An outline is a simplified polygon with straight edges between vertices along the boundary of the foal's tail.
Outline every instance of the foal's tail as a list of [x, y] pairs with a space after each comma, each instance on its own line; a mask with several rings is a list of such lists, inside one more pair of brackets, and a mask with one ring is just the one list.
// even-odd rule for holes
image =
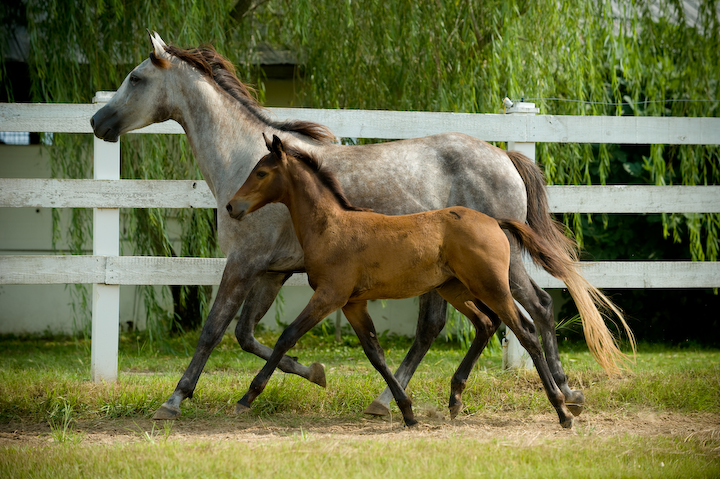
[[501, 227], [510, 233], [531, 256], [535, 262], [552, 275], [565, 283], [579, 310], [588, 347], [600, 365], [609, 373], [619, 373], [621, 369], [626, 367], [629, 359], [618, 347], [615, 339], [608, 329], [598, 307], [617, 316], [627, 335], [634, 355], [636, 348], [635, 338], [622, 313], [607, 297], [584, 278], [579, 270], [578, 249], [576, 242], [564, 235], [559, 224], [550, 216], [546, 190], [546, 183], [542, 171], [527, 157], [516, 151], [507, 151], [508, 155], [520, 174], [526, 186], [528, 199], [527, 224], [509, 220], [497, 220]]

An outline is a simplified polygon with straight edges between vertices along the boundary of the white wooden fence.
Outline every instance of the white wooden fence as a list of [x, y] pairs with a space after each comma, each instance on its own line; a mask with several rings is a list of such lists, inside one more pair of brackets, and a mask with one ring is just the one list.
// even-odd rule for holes
[[[94, 179], [0, 179], [0, 207], [94, 208], [93, 254], [84, 256], [0, 256], [0, 284], [38, 284], [93, 283], [91, 374], [94, 381], [114, 381], [117, 377], [119, 302], [119, 285], [219, 285], [225, 259], [119, 256], [119, 208], [215, 208], [216, 203], [204, 181], [120, 180], [120, 143], [108, 143], [95, 139], [94, 154]], [[298, 109], [271, 109], [277, 117], [309, 120], [328, 125], [339, 137], [401, 139], [451, 131], [463, 132], [488, 141], [503, 141], [534, 159], [535, 142], [643, 144], [720, 144], [720, 118], [607, 117], [536, 115], [534, 109], [517, 105], [513, 114], [484, 114]], [[552, 186], [548, 188], [552, 212], [613, 213], [720, 213], [720, 186]], [[716, 262], [614, 261], [582, 264], [584, 273], [591, 283], [600, 288], [720, 288], [720, 264]], [[0, 104], [0, 131], [91, 133], [89, 119], [112, 94], [99, 91], [95, 104]], [[564, 284], [529, 263], [528, 270], [539, 285], [546, 288], [563, 288]], [[184, 134], [179, 124], [171, 121], [150, 126], [132, 133]], [[295, 275], [287, 285], [308, 284], [304, 275]]]

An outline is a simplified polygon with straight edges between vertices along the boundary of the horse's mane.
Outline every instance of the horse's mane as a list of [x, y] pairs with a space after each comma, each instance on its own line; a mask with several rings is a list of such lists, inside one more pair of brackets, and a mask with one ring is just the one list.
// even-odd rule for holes
[[372, 211], [369, 209], [352, 205], [345, 195], [338, 179], [332, 172], [322, 167], [322, 163], [315, 157], [308, 153], [288, 146], [285, 150], [286, 155], [291, 156], [302, 162], [309, 167], [323, 185], [329, 189], [344, 210], [351, 211]]
[[[240, 81], [236, 75], [234, 65], [221, 55], [211, 46], [201, 46], [197, 48], [188, 50], [173, 46], [166, 46], [164, 51], [192, 65], [213, 81], [221, 88], [242, 104], [257, 118], [269, 126], [287, 132], [293, 132], [307, 136], [317, 141], [325, 142], [332, 141], [335, 137], [329, 128], [317, 123], [299, 120], [275, 121], [269, 119], [264, 108], [256, 100], [254, 90]], [[168, 64], [151, 53], [150, 58], [153, 64], [166, 69]]]

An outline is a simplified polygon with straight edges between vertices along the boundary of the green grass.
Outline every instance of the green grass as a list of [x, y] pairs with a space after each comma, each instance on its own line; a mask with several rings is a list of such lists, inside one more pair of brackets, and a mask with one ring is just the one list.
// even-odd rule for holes
[[[24, 418], [50, 421], [69, 407], [76, 418], [111, 417], [148, 417], [170, 395], [190, 359], [182, 350], [192, 351], [197, 338], [185, 337], [168, 346], [181, 354], [152, 350], [136, 337], [124, 335], [121, 340], [119, 382], [112, 384], [94, 384], [89, 381], [89, 345], [87, 341], [71, 339], [0, 339], [0, 421]], [[720, 413], [720, 351], [709, 349], [683, 349], [640, 345], [635, 370], [621, 378], [609, 378], [581, 345], [563, 345], [561, 357], [572, 386], [585, 389], [589, 410], [649, 408], [687, 413], [696, 412]], [[368, 362], [354, 337], [338, 344], [327, 338], [311, 336], [303, 340], [292, 352], [303, 362], [321, 361], [326, 365], [328, 388], [323, 390], [298, 377], [276, 372], [265, 391], [253, 405], [254, 412], [262, 416], [280, 412], [338, 417], [342, 416], [359, 417], [362, 410], [384, 387], [384, 382]], [[245, 391], [263, 361], [242, 351], [228, 334], [211, 356], [192, 399], [183, 402], [183, 415], [187, 417], [207, 417], [228, 412]], [[525, 410], [531, 413], [545, 412], [550, 408], [536, 373], [502, 371], [500, 353], [482, 356], [471, 376], [463, 398], [469, 413], [481, 410]], [[415, 403], [444, 408], [449, 391], [449, 379], [465, 352], [439, 340], [419, 367], [408, 389]], [[387, 361], [394, 369], [410, 346], [408, 340], [385, 338]], [[263, 341], [271, 345], [276, 338], [268, 333]]]
[[574, 437], [559, 441], [540, 440], [529, 444], [509, 444], [501, 440], [482, 441], [457, 435], [439, 441], [432, 437], [414, 437], [409, 432], [406, 437], [388, 441], [378, 437], [337, 440], [301, 435], [270, 441], [251, 443], [198, 441], [193, 443], [179, 443], [156, 438], [150, 441], [106, 447], [84, 447], [52, 446], [33, 449], [7, 448], [0, 457], [0, 476], [5, 477], [33, 477], [37, 478], [72, 477], [282, 477], [305, 478], [328, 477], [411, 477], [415, 478], [470, 477], [556, 478], [561, 476], [577, 478], [624, 477], [712, 478], [720, 475], [720, 465], [717, 460], [698, 460], [708, 457], [708, 448], [697, 442], [665, 438], [647, 439], [629, 436], [611, 439]]
[[[181, 422], [150, 425], [148, 419], [173, 390], [188, 362], [198, 336], [175, 339], [160, 351], [149, 347], [141, 336], [121, 336], [119, 381], [111, 384], [92, 384], [89, 374], [89, 342], [67, 338], [0, 339], [0, 432], [3, 424], [44, 424], [41, 441], [30, 446], [0, 446], [0, 477], [183, 477], [188, 476], [251, 477], [315, 477], [324, 473], [336, 477], [376, 477], [383, 475], [414, 477], [466, 477], [471, 476], [558, 477], [720, 477], [720, 432], [700, 437], [615, 435], [611, 437], [593, 434], [592, 428], [532, 440], [502, 437], [491, 440], [463, 436], [461, 427], [455, 432], [427, 430], [337, 438], [316, 432], [330, 420], [363, 425], [362, 409], [385, 387], [381, 378], [370, 365], [353, 337], [347, 336], [339, 345], [324, 335], [306, 336], [292, 352], [304, 363], [324, 362], [329, 385], [325, 390], [294, 376], [276, 372], [264, 393], [255, 401], [249, 423], [271, 424], [293, 431], [286, 436], [261, 437], [259, 442], [203, 440], [176, 441], [173, 427], [192, 427], [193, 422], [227, 421], [232, 432], [236, 423], [226, 418], [264, 361], [242, 352], [229, 334], [212, 355], [192, 399], [183, 402]], [[585, 390], [587, 414], [620, 416], [644, 411], [720, 415], [720, 351], [712, 349], [675, 348], [640, 344], [635, 370], [621, 378], [610, 378], [600, 370], [583, 345], [564, 343], [560, 353], [572, 386]], [[553, 413], [535, 372], [503, 372], [499, 351], [480, 358], [463, 397], [467, 415], [502, 413], [516, 418]], [[417, 408], [445, 410], [451, 375], [465, 352], [453, 344], [438, 341], [420, 366], [408, 390]], [[105, 445], [89, 442], [83, 424], [99, 422], [119, 423], [135, 441]], [[396, 368], [409, 346], [409, 341], [397, 338], [382, 338], [389, 364]], [[271, 345], [276, 337], [266, 332], [260, 340]]]

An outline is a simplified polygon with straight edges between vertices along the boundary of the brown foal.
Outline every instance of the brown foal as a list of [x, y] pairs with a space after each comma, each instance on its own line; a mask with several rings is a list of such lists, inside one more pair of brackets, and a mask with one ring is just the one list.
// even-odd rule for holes
[[281, 359], [299, 338], [336, 309], [341, 308], [356, 333], [369, 360], [385, 379], [402, 413], [406, 426], [416, 424], [409, 398], [387, 365], [367, 308], [367, 300], [414, 297], [435, 289], [451, 304], [470, 319], [478, 332], [476, 338], [452, 381], [450, 403], [451, 416], [455, 417], [462, 407], [460, 397], [475, 360], [502, 321], [514, 332], [533, 360], [549, 399], [556, 410], [562, 427], [572, 427], [572, 416], [546, 362], [533, 325], [523, 317], [514, 303], [509, 285], [510, 245], [504, 229], [529, 252], [533, 260], [558, 277], [565, 277], [567, 265], [545, 247], [544, 240], [526, 225], [517, 221], [497, 220], [471, 209], [456, 207], [404, 216], [387, 216], [349, 205], [334, 175], [322, 169], [312, 156], [304, 152], [284, 147], [280, 139], [275, 135], [272, 140], [265, 138], [269, 153], [259, 161], [246, 181], [227, 205], [228, 213], [237, 220], [269, 203], [280, 202], [289, 208], [294, 228], [304, 252], [307, 275], [314, 294], [298, 318], [283, 331], [269, 360], [253, 380], [247, 394], [236, 404], [236, 413], [248, 411], [252, 402], [263, 390]]

